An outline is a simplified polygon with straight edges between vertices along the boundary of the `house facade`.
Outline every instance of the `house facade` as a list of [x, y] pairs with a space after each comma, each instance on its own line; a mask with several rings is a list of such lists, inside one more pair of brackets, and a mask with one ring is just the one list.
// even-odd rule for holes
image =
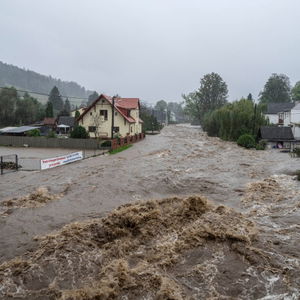
[[284, 120], [285, 116], [287, 119], [287, 112], [288, 112], [296, 105], [293, 103], [268, 103], [267, 108], [267, 112], [266, 110], [265, 116], [269, 119], [269, 123], [271, 124], [280, 125], [284, 125]]
[[140, 108], [140, 102], [139, 98], [119, 98], [117, 97], [113, 98], [102, 94], [88, 107], [83, 112], [78, 119], [78, 124], [84, 127], [89, 133], [90, 137], [99, 138], [113, 138], [115, 134], [117, 134], [123, 137], [138, 134], [142, 132], [142, 121], [139, 116]]

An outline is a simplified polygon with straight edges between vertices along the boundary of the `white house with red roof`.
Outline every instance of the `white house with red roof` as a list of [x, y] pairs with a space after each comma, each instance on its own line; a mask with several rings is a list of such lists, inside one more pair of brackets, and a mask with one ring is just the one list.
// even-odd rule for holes
[[112, 97], [101, 94], [90, 106], [85, 109], [78, 119], [78, 124], [84, 127], [90, 133], [90, 137], [107, 138], [112, 138], [116, 134], [125, 137], [129, 135], [134, 135], [142, 132], [142, 121], [139, 116], [140, 106], [140, 102], [139, 98], [124, 98]]

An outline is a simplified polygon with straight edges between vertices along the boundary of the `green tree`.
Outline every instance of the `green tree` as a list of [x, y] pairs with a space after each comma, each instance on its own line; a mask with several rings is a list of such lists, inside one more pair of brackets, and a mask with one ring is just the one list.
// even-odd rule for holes
[[19, 97], [16, 89], [12, 87], [10, 88], [4, 88], [0, 90], [0, 125], [3, 126], [15, 125], [15, 120], [16, 104], [19, 100]]
[[267, 81], [262, 92], [260, 93], [260, 97], [259, 99], [261, 103], [268, 103], [272, 102], [276, 103], [285, 102], [291, 102], [291, 87], [289, 77], [283, 74], [279, 74], [273, 73]]
[[15, 122], [17, 124], [22, 125], [27, 124], [31, 124], [39, 120], [43, 119], [45, 114], [43, 105], [37, 101], [38, 100], [32, 97], [26, 92], [23, 97], [23, 99], [19, 99], [16, 103]]
[[69, 99], [67, 98], [64, 105], [64, 109], [68, 114], [69, 115], [70, 115], [71, 109], [71, 105]]
[[249, 93], [247, 97], [247, 100], [253, 101], [253, 97], [251, 93]]
[[87, 104], [88, 106], [92, 104], [99, 96], [99, 95], [95, 90], [93, 93], [88, 96], [88, 100]]
[[291, 94], [292, 92], [292, 100], [295, 101], [300, 101], [300, 81], [298, 81], [292, 89]]
[[71, 131], [70, 137], [73, 138], [85, 139], [89, 138], [89, 135], [85, 128], [81, 126], [76, 126], [72, 132]]
[[197, 119], [202, 123], [205, 114], [209, 113], [209, 112], [221, 107], [227, 103], [228, 91], [227, 85], [219, 74], [215, 73], [211, 73], [205, 75], [200, 82], [200, 88], [194, 92], [187, 95], [182, 95], [186, 103], [186, 111], [192, 118]]
[[155, 106], [155, 109], [159, 111], [165, 111], [167, 108], [167, 102], [165, 100], [161, 100], [157, 102]]
[[150, 131], [157, 131], [161, 130], [162, 126], [157, 120], [157, 119], [153, 114], [153, 109], [142, 102], [140, 108], [140, 117], [143, 121], [143, 132]]
[[245, 99], [241, 99], [241, 100], [230, 103], [218, 109], [208, 113], [205, 115], [203, 123], [203, 129], [211, 136], [217, 136], [225, 140], [229, 140], [236, 141], [241, 135], [246, 134], [250, 134], [256, 135], [260, 126], [267, 125], [267, 121], [264, 116], [261, 110], [260, 106], [256, 106], [253, 101]]
[[54, 112], [55, 111], [58, 112], [62, 111], [64, 107], [64, 103], [61, 96], [59, 91], [57, 87], [55, 86], [54, 86], [51, 91], [49, 96], [48, 101], [52, 103]]
[[48, 101], [46, 105], [45, 115], [46, 117], [53, 118], [54, 115], [53, 110], [53, 106], [52, 102]]

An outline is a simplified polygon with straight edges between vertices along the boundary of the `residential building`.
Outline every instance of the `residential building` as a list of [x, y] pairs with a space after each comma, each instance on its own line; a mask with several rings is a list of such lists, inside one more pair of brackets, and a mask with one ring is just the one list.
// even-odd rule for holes
[[270, 124], [283, 125], [284, 125], [284, 117], [288, 118], [287, 114], [284, 113], [291, 111], [290, 110], [296, 105], [293, 103], [268, 103], [267, 108], [265, 115], [269, 120]]
[[88, 107], [85, 110], [78, 119], [78, 124], [84, 127], [90, 133], [90, 137], [113, 138], [114, 134], [118, 134], [124, 137], [130, 135], [138, 134], [142, 132], [142, 121], [139, 116], [140, 106], [140, 102], [139, 98], [113, 98], [102, 94]]
[[292, 145], [295, 141], [294, 134], [293, 136], [292, 128], [288, 126], [287, 127], [283, 126], [262, 126], [259, 130], [258, 135], [258, 139], [262, 139], [266, 141], [268, 144], [269, 148], [292, 148]]
[[74, 117], [66, 116], [61, 116], [58, 118], [58, 122], [57, 129], [58, 133], [66, 134], [71, 132], [73, 129], [75, 125], [75, 119]]

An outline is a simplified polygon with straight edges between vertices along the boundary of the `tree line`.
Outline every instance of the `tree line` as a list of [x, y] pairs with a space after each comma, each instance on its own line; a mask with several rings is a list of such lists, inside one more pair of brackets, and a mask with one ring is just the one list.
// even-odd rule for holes
[[293, 88], [287, 75], [273, 73], [265, 84], [263, 89], [259, 95], [258, 104], [255, 103], [251, 93], [247, 97], [231, 103], [228, 102], [228, 88], [226, 83], [219, 74], [211, 73], [206, 75], [201, 79], [199, 89], [183, 96], [185, 103], [185, 112], [190, 116], [194, 123], [200, 124], [207, 133], [211, 136], [217, 136], [223, 139], [235, 141], [242, 135], [247, 134], [252, 135], [256, 135], [260, 126], [268, 124], [268, 120], [263, 116], [268, 103], [275, 102], [275, 103], [284, 102], [300, 101], [300, 81], [297, 82]]
[[41, 121], [46, 117], [68, 116], [70, 115], [71, 107], [70, 103], [68, 99], [63, 100], [57, 87], [54, 86], [51, 91], [49, 95], [48, 101], [46, 105], [41, 104], [38, 100], [30, 96], [26, 91], [22, 97], [21, 97], [16, 89], [13, 87], [2, 88], [0, 91], [0, 126], [18, 126], [32, 124], [36, 122]]

